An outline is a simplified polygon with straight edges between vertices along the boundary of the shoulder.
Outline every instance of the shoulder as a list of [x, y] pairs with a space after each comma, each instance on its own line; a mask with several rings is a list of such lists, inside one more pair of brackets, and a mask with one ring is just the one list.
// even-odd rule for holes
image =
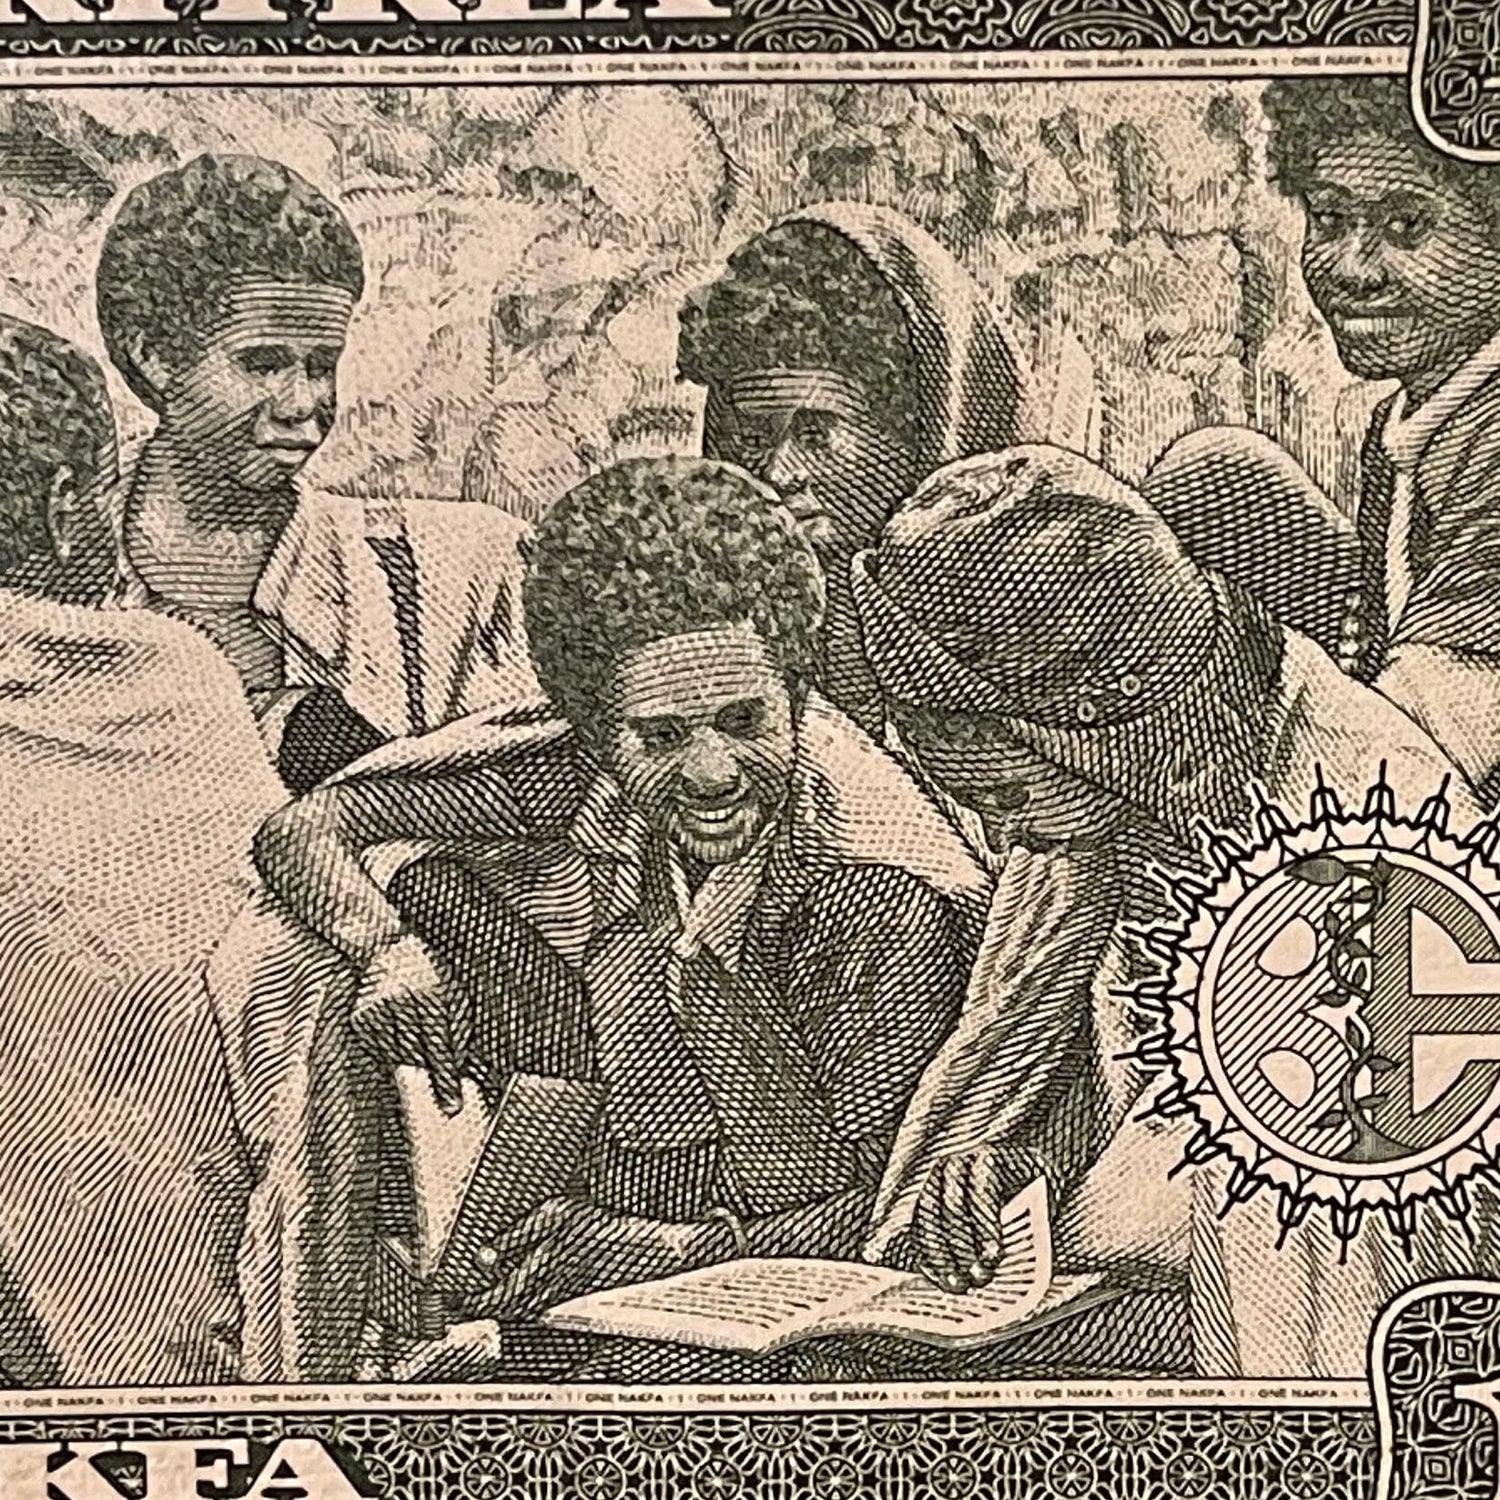
[[1348, 677], [1316, 646], [1302, 637], [1288, 634], [1276, 701], [1268, 725], [1270, 733], [1266, 765], [1267, 792], [1275, 802], [1305, 808], [1320, 782], [1325, 782], [1347, 806], [1360, 803], [1379, 777], [1388, 780], [1402, 801], [1415, 803], [1430, 795], [1448, 777], [1456, 800], [1464, 779], [1428, 734], [1381, 691]]
[[812, 869], [868, 866], [893, 868], [956, 901], [987, 902], [989, 880], [955, 829], [895, 758], [834, 707], [814, 694], [809, 699], [800, 727], [800, 760], [791, 839], [800, 860]]
[[231, 702], [248, 714], [239, 677], [221, 651], [195, 627], [158, 611], [142, 608], [87, 608], [0, 590], [0, 645], [9, 657], [25, 652], [65, 670], [72, 681], [102, 675], [121, 682], [133, 677], [175, 678], [194, 686], [194, 698]]

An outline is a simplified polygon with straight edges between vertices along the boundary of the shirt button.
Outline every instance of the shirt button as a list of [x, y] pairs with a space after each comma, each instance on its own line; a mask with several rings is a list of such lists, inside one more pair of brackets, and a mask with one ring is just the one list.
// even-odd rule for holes
[[499, 1261], [498, 1253], [494, 1246], [487, 1245], [479, 1248], [475, 1254], [476, 1263], [483, 1271], [491, 1271], [495, 1269]]

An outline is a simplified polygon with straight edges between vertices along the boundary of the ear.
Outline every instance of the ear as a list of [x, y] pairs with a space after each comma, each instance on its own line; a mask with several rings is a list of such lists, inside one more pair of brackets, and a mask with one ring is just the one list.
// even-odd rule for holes
[[60, 563], [69, 564], [79, 540], [81, 500], [71, 466], [63, 465], [54, 474], [47, 498], [45, 519], [52, 551]]
[[126, 350], [130, 361], [145, 378], [158, 399], [163, 398], [173, 382], [175, 373], [172, 366], [160, 356], [148, 342], [144, 332], [136, 331], [127, 342]]

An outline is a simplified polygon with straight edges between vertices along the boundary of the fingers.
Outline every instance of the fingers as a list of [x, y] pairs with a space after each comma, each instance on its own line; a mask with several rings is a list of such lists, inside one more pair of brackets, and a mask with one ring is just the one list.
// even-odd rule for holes
[[966, 1282], [955, 1259], [950, 1250], [943, 1210], [947, 1161], [939, 1161], [929, 1174], [916, 1203], [913, 1219], [913, 1243], [919, 1268], [935, 1286], [948, 1291], [965, 1290]]
[[985, 1285], [991, 1280], [1002, 1258], [1005, 1242], [1002, 1214], [1009, 1192], [996, 1158], [990, 1152], [980, 1152], [972, 1159], [968, 1183], [969, 1208], [976, 1233], [976, 1268], [981, 1274], [975, 1277], [976, 1285]]
[[428, 1070], [434, 1099], [444, 1114], [450, 1117], [458, 1115], [463, 1109], [462, 1083], [456, 1056], [445, 1020], [440, 1016], [433, 1016], [426, 1028], [422, 1043], [422, 1054]]
[[949, 1253], [955, 1263], [963, 1284], [951, 1289], [957, 1291], [967, 1290], [973, 1279], [973, 1270], [980, 1260], [979, 1242], [980, 1235], [973, 1220], [969, 1190], [970, 1156], [964, 1155], [948, 1159], [945, 1165], [942, 1211]]
[[570, 1216], [572, 1205], [566, 1199], [553, 1199], [544, 1203], [527, 1215], [511, 1229], [493, 1240], [488, 1247], [496, 1264], [510, 1263], [535, 1248], [539, 1242], [552, 1238], [564, 1225]]

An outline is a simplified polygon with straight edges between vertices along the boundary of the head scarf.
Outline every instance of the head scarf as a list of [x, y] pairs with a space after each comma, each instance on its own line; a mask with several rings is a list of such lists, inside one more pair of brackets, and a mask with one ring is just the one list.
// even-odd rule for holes
[[1167, 449], [1142, 482], [1142, 494], [1170, 526], [1187, 554], [1200, 566], [1221, 573], [1261, 603], [1276, 621], [1313, 639], [1332, 655], [1339, 653], [1342, 622], [1360, 598], [1360, 546], [1355, 527], [1279, 444], [1250, 428], [1228, 426], [1201, 429], [1184, 436]]
[[1139, 494], [1078, 454], [1032, 445], [961, 462], [932, 475], [887, 527], [879, 548], [855, 559], [854, 585], [869, 658], [892, 710], [983, 719], [1046, 759], [1123, 798], [1184, 836], [1198, 818], [1237, 825], [1243, 815], [1248, 771], [1242, 754], [1257, 708], [1275, 678], [1279, 637], [1184, 556], [1169, 531]]
[[919, 388], [915, 408], [925, 470], [1021, 441], [1033, 431], [1033, 377], [1019, 343], [985, 291], [947, 249], [922, 228], [895, 210], [868, 204], [829, 202], [802, 209], [778, 222], [776, 228], [803, 223], [830, 227], [855, 245], [892, 290], [909, 326]]

